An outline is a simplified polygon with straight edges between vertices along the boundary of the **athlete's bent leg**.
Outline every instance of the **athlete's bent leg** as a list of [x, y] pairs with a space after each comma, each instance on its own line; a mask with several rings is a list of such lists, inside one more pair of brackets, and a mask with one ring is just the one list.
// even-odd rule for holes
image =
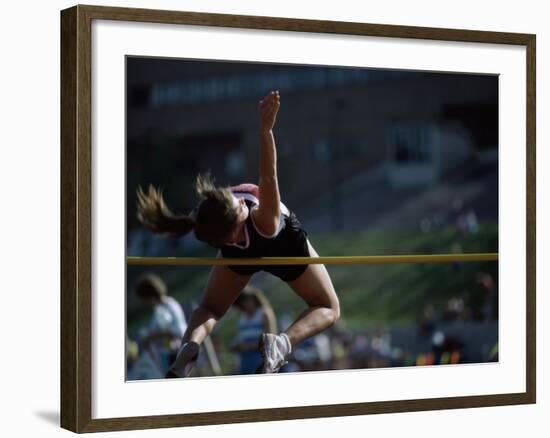
[[[325, 266], [320, 264], [312, 264], [306, 269], [302, 275], [295, 280], [288, 283], [291, 287], [309, 306], [285, 332], [290, 341], [291, 345], [295, 345], [306, 339], [323, 331], [333, 325], [340, 317], [340, 310], [339, 301], [330, 277]], [[308, 244], [311, 257], [319, 257], [319, 256], [308, 240]]]
[[[340, 317], [339, 301], [326, 267], [322, 265], [308, 265], [307, 269], [295, 280], [288, 282], [289, 285], [309, 306], [285, 332], [279, 335], [267, 334], [262, 335], [260, 348], [264, 360], [263, 373], [276, 373], [286, 362], [286, 358], [291, 351], [293, 346], [310, 337], [321, 332], [334, 324]], [[311, 257], [319, 257], [315, 250], [308, 241], [309, 250]]]
[[204, 294], [199, 307], [193, 311], [186, 331], [183, 337], [181, 346], [176, 359], [170, 368], [167, 377], [186, 377], [190, 372], [189, 364], [196, 360], [199, 346], [212, 331], [215, 325], [223, 316], [249, 281], [251, 275], [239, 275], [226, 266], [218, 265], [212, 268]]

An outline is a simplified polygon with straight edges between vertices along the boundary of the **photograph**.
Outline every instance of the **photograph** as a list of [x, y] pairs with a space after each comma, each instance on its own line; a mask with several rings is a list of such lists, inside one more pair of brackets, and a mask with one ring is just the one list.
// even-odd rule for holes
[[[126, 381], [286, 373], [302, 373], [411, 367], [448, 367], [499, 362], [499, 78], [497, 74], [302, 64], [126, 55], [125, 60], [125, 100], [126, 356]], [[335, 263], [270, 264], [269, 257], [334, 257]], [[242, 259], [251, 264], [185, 264], [188, 259]], [[479, 259], [459, 258], [471, 254], [486, 255]], [[415, 256], [434, 256], [428, 262]], [[398, 256], [412, 257], [405, 264]]]
[[536, 199], [536, 35], [487, 28], [479, 30], [378, 23], [324, 20], [80, 5], [61, 11], [61, 179], [60, 416], [63, 429], [90, 432], [288, 420], [530, 404], [536, 403]]

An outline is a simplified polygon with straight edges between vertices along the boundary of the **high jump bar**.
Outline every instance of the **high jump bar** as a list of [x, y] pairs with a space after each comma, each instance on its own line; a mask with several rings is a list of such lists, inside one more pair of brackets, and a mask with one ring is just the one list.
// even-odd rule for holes
[[175, 257], [135, 257], [131, 256], [126, 258], [128, 265], [157, 266], [194, 266], [201, 265], [205, 266], [220, 265], [298, 265], [323, 264], [340, 265], [363, 264], [403, 264], [426, 263], [478, 262], [487, 261], [498, 261], [498, 253], [467, 253], [465, 254], [440, 254], [418, 255], [393, 255], [371, 256], [344, 256], [322, 257], [277, 257], [243, 258]]

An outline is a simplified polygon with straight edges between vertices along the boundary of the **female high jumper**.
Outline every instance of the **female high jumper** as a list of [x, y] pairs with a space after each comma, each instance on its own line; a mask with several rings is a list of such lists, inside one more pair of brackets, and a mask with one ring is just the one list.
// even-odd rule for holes
[[[150, 185], [147, 193], [138, 188], [138, 217], [143, 225], [154, 232], [176, 236], [182, 236], [193, 230], [197, 239], [219, 249], [217, 257], [231, 258], [240, 257], [290, 257], [294, 256], [319, 257], [309, 241], [296, 216], [281, 202], [277, 174], [277, 157], [273, 129], [280, 106], [280, 96], [278, 91], [272, 91], [259, 103], [260, 125], [259, 185], [243, 184], [232, 187], [216, 187], [210, 178], [199, 175], [194, 188], [202, 200], [189, 215], [174, 215], [164, 201], [160, 191]], [[322, 264], [300, 265], [213, 265], [200, 305], [192, 314], [178, 354], [166, 377], [188, 377], [197, 358], [200, 345], [234, 302], [255, 272], [262, 270], [268, 272], [286, 282], [307, 304], [308, 308], [301, 313], [293, 324], [280, 334], [264, 333], [259, 340], [259, 348], [263, 358], [262, 373], [276, 373], [285, 363], [294, 346], [332, 326], [340, 317], [339, 301], [326, 267]]]

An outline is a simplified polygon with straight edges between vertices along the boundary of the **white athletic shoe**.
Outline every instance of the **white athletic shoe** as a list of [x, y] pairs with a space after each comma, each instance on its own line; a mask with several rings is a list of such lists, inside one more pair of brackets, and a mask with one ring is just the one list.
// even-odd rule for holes
[[199, 344], [191, 341], [183, 344], [182, 345], [179, 350], [176, 358], [173, 364], [172, 364], [165, 377], [168, 378], [180, 378], [189, 376], [197, 360], [199, 352]]
[[277, 373], [281, 367], [288, 363], [285, 359], [290, 352], [290, 344], [287, 338], [283, 335], [277, 335], [268, 333], [264, 333], [260, 338], [259, 349], [263, 359], [262, 373]]

